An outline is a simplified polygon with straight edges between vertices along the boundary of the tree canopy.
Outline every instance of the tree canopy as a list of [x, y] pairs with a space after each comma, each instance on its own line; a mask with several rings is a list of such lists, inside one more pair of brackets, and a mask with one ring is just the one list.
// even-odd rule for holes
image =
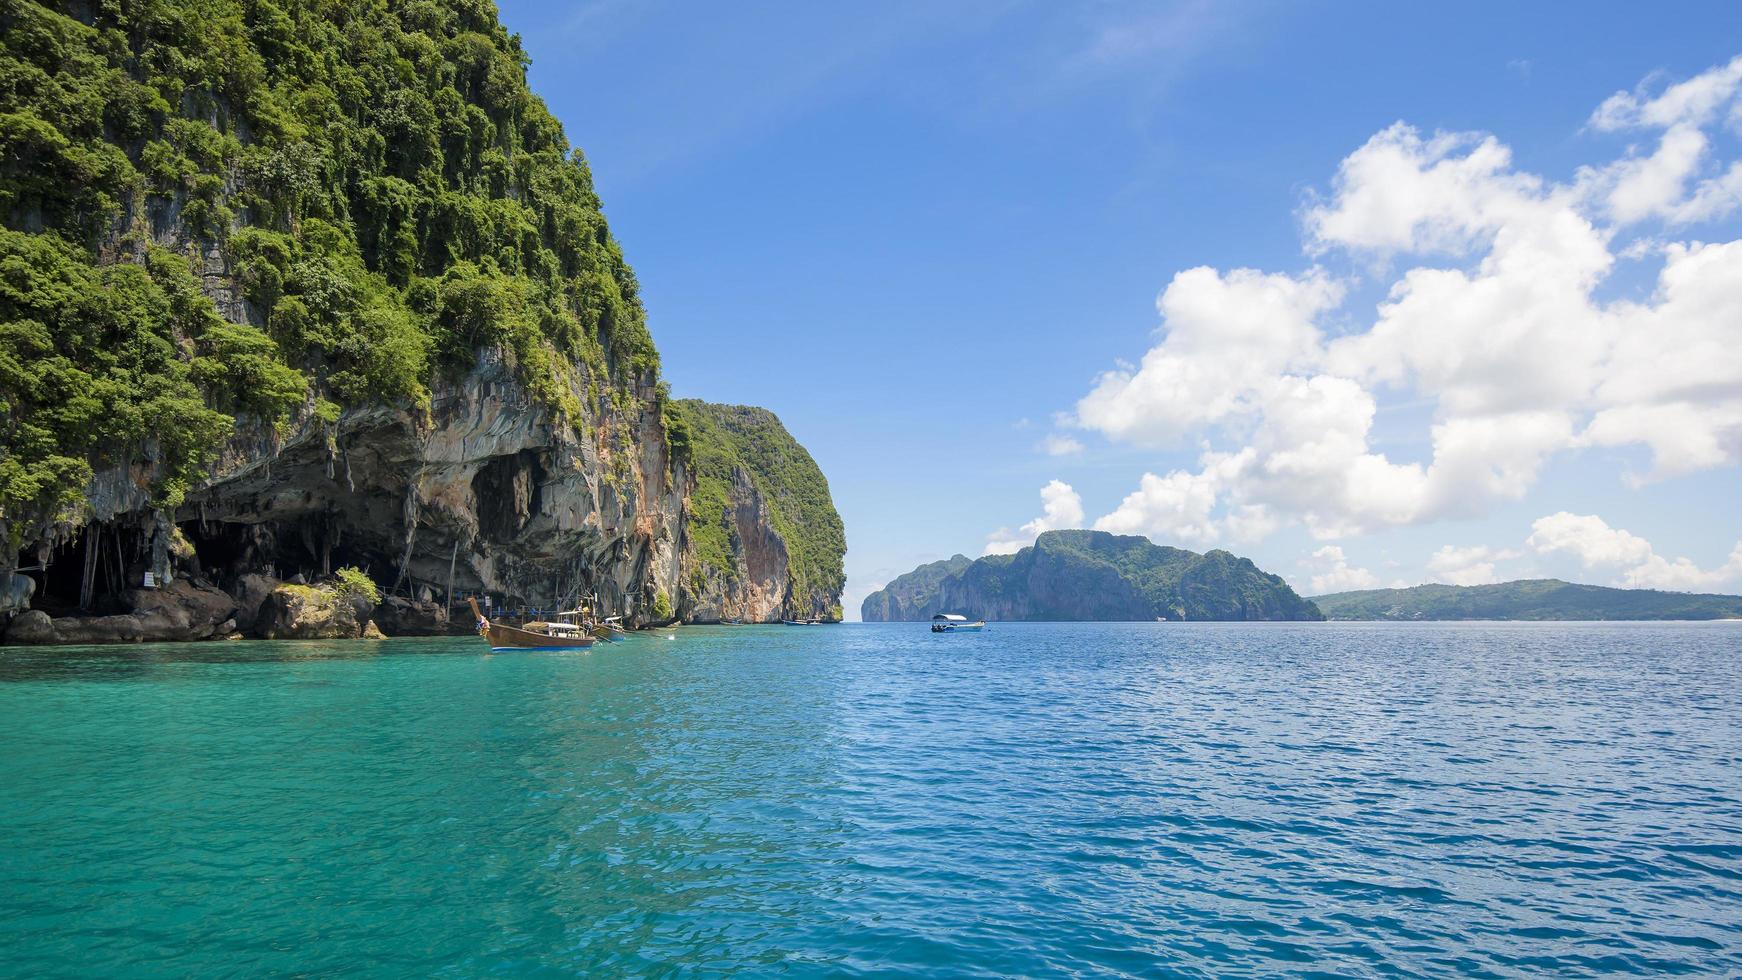
[[61, 515], [98, 467], [143, 462], [158, 502], [174, 506], [240, 419], [280, 427], [303, 414], [372, 403], [425, 406], [437, 372], [464, 370], [483, 346], [501, 348], [535, 396], [568, 414], [579, 408], [563, 376], [581, 372], [602, 398], [658, 373], [633, 274], [606, 225], [586, 161], [526, 82], [527, 55], [487, 0], [109, 0], [77, 5], [0, 0], [0, 514], [13, 528]]

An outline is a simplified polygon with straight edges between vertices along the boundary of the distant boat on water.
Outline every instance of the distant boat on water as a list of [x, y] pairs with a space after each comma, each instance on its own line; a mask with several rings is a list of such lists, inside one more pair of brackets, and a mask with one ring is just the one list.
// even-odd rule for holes
[[822, 624], [821, 619], [809, 619], [801, 620], [781, 619], [782, 624], [790, 626], [813, 626]]
[[964, 615], [952, 614], [937, 614], [932, 619], [931, 631], [935, 633], [956, 632], [975, 632], [982, 631], [986, 626], [984, 620], [969, 622]]

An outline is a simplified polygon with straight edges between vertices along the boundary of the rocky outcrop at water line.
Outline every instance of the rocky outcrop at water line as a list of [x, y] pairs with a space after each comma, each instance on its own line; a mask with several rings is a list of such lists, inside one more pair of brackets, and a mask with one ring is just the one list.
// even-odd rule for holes
[[223, 591], [180, 580], [164, 588], [129, 590], [122, 603], [128, 611], [104, 615], [51, 617], [37, 609], [15, 616], [3, 636], [7, 643], [40, 644], [95, 644], [164, 641], [189, 641], [227, 638], [236, 632], [236, 602]]
[[299, 585], [281, 585], [266, 597], [257, 615], [254, 633], [263, 639], [343, 639], [364, 637], [369, 634], [375, 603], [364, 597], [343, 594], [334, 589]]
[[384, 634], [391, 637], [406, 636], [438, 636], [453, 633], [457, 625], [463, 633], [471, 633], [472, 625], [469, 619], [455, 620], [442, 605], [432, 600], [416, 600], [391, 595], [374, 610], [373, 621]]

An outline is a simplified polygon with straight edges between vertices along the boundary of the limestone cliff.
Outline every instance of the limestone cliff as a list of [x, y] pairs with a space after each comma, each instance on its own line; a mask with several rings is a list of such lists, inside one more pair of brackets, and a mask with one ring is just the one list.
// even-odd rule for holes
[[[149, 4], [24, 3], [0, 9], [0, 72], [12, 79], [0, 116], [0, 394], [0, 620], [30, 606], [66, 621], [50, 632], [33, 616], [28, 635], [152, 640], [244, 632], [278, 580], [319, 582], [343, 566], [361, 567], [379, 585], [388, 619], [418, 633], [445, 629], [449, 594], [482, 593], [496, 606], [550, 608], [584, 602], [634, 624], [718, 614], [815, 613], [838, 601], [839, 579], [823, 576], [775, 486], [752, 463], [731, 490], [734, 565], [691, 543], [692, 497], [714, 493], [713, 470], [701, 477], [664, 384], [634, 277], [606, 223], [585, 161], [525, 82], [525, 53], [488, 2], [278, 4], [272, 0], [154, 0]], [[146, 577], [194, 587], [172, 617], [147, 597]]]
[[675, 438], [690, 464], [691, 492], [685, 501], [684, 578], [677, 614], [695, 621], [742, 620], [748, 622], [770, 622], [785, 618], [841, 620], [840, 595], [844, 582], [845, 535], [824, 477], [812, 458], [772, 413], [763, 409], [686, 400], [677, 403]]
[[924, 566], [900, 577], [864, 601], [861, 614], [866, 621], [924, 620], [942, 611], [1002, 621], [1143, 621], [1160, 617], [1171, 620], [1323, 620], [1320, 609], [1297, 595], [1281, 578], [1258, 569], [1251, 561], [1217, 549], [1204, 554], [1152, 544], [1147, 538], [1083, 530], [1044, 532], [1033, 545], [1011, 555], [994, 555], [971, 561], [962, 556]]
[[[601, 613], [625, 615], [631, 626], [670, 619], [769, 621], [798, 616], [839, 617], [840, 553], [832, 554], [832, 576], [796, 568], [788, 536], [810, 530], [775, 515], [781, 493], [764, 491], [769, 476], [740, 461], [730, 467], [723, 512], [705, 510], [718, 497], [706, 474], [699, 502], [697, 466], [686, 451], [673, 456], [654, 388], [644, 384], [627, 414], [610, 404], [585, 407], [578, 427], [534, 402], [492, 351], [463, 377], [437, 386], [427, 416], [403, 407], [347, 412], [330, 425], [307, 420], [287, 437], [268, 432], [228, 443], [206, 479], [175, 509], [154, 508], [135, 467], [105, 469], [92, 478], [82, 511], [24, 549], [26, 565], [47, 564], [31, 576], [50, 587], [37, 597], [57, 612], [70, 614], [86, 548], [97, 548], [96, 610], [115, 613], [132, 607], [123, 600], [149, 569], [159, 581], [189, 578], [227, 588], [258, 572], [314, 580], [346, 565], [364, 567], [388, 594], [444, 599], [449, 591], [487, 594], [494, 605], [551, 608], [590, 597]], [[726, 560], [706, 546], [723, 528]], [[129, 626], [116, 639], [155, 638]], [[839, 520], [826, 499], [822, 502], [839, 541]], [[804, 452], [782, 432], [785, 451]]]

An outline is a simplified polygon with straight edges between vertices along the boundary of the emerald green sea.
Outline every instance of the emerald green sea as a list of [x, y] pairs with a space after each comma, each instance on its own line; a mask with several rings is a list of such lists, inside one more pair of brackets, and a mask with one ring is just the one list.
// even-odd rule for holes
[[475, 639], [210, 644], [0, 651], [0, 974], [17, 977], [334, 975], [496, 976], [643, 975], [1129, 976], [1305, 973], [1509, 976], [1742, 973], [1742, 624], [996, 624], [987, 634], [931, 635], [922, 624], [677, 629], [579, 653], [487, 655]]

